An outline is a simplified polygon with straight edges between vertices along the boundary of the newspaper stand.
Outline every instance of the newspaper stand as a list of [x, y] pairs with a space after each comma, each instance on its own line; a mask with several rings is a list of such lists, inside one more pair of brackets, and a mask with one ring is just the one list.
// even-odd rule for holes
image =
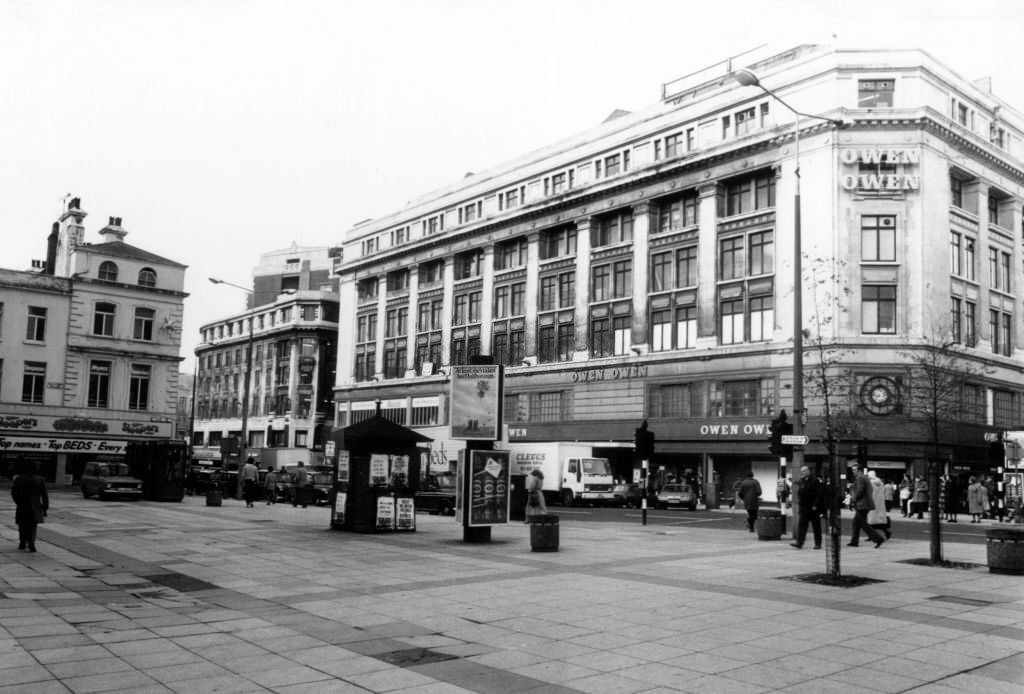
[[334, 471], [331, 498], [331, 528], [359, 532], [415, 531], [415, 513], [414, 496], [420, 480], [420, 443], [429, 443], [431, 439], [383, 417], [378, 413], [366, 420], [328, 434], [325, 444], [325, 458], [333, 463]]

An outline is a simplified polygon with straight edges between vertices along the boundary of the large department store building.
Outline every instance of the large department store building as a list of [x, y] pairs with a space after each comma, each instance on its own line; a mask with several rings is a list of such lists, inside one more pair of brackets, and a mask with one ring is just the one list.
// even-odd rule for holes
[[[853, 50], [804, 45], [781, 54], [733, 58], [664, 85], [661, 101], [637, 113], [618, 112], [598, 127], [435, 191], [380, 219], [362, 223], [347, 231], [338, 267], [341, 302], [335, 424], [342, 427], [371, 415], [378, 399], [385, 414], [434, 438], [435, 458], [452, 460], [463, 443], [447, 439], [448, 368], [480, 354], [505, 365], [503, 447], [529, 442], [578, 442], [613, 460], [618, 477], [634, 476], [633, 431], [645, 418], [656, 435], [655, 470], [680, 474], [693, 469], [712, 495], [752, 468], [771, 499], [781, 462], [768, 451], [768, 424], [783, 409], [793, 412], [794, 199], [797, 163], [802, 184], [803, 326], [810, 342], [839, 346], [854, 383], [840, 395], [838, 406], [859, 424], [859, 439], [843, 443], [839, 453], [851, 456], [856, 443], [867, 443], [871, 465], [887, 476], [920, 471], [933, 451], [920, 413], [910, 406], [911, 371], [906, 350], [926, 347], [939, 333], [957, 340], [976, 375], [960, 386], [961, 413], [943, 429], [942, 453], [951, 472], [988, 470], [986, 432], [1021, 428], [1024, 381], [1022, 310], [1022, 202], [1024, 198], [1024, 118], [982, 83], [969, 81], [920, 50]], [[823, 460], [821, 404], [805, 386], [809, 461]], [[730, 74], [743, 66], [756, 73], [762, 85], [808, 116], [798, 119], [763, 89], [740, 85]]]

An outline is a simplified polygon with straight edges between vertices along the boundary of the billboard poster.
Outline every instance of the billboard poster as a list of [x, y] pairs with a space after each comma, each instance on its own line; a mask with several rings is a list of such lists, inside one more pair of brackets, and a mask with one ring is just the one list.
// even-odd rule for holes
[[372, 454], [370, 460], [370, 486], [387, 486], [389, 479], [389, 456], [386, 454]]
[[452, 367], [451, 380], [450, 407], [451, 439], [496, 441], [501, 438], [500, 421], [501, 389], [501, 365], [458, 365]]
[[396, 500], [396, 529], [401, 530], [415, 530], [415, 516], [414, 499], [410, 497], [401, 497]]
[[404, 486], [407, 484], [409, 468], [409, 457], [406, 455], [395, 455], [391, 457], [391, 486]]
[[382, 496], [377, 499], [376, 529], [381, 530], [393, 530], [395, 526], [395, 501], [394, 497], [388, 496]]
[[336, 483], [346, 483], [349, 481], [350, 467], [350, 462], [349, 451], [338, 451]]
[[333, 523], [337, 525], [345, 525], [345, 511], [347, 500], [347, 492], [337, 492], [334, 511]]
[[468, 526], [481, 526], [508, 523], [510, 494], [509, 455], [508, 451], [470, 451], [468, 467], [469, 478], [468, 519]]

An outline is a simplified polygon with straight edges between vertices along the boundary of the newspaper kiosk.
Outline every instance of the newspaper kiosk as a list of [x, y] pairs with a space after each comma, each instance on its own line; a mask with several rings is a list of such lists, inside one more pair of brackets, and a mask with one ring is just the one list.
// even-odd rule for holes
[[345, 428], [330, 433], [325, 444], [325, 458], [331, 460], [334, 470], [331, 498], [331, 528], [359, 532], [415, 531], [415, 513], [414, 496], [419, 484], [421, 443], [429, 443], [432, 439], [382, 417], [379, 410], [373, 417]]

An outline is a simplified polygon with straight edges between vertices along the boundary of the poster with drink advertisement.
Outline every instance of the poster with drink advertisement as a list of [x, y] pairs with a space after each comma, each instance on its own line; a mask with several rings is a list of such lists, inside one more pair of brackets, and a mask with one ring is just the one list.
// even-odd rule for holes
[[333, 524], [340, 526], [345, 525], [345, 511], [347, 500], [347, 492], [337, 492], [334, 510]]
[[466, 509], [468, 513], [467, 526], [485, 526], [508, 523], [509, 517], [510, 487], [510, 478], [509, 453], [505, 451], [469, 451], [468, 472], [469, 482]]
[[387, 486], [389, 481], [389, 456], [386, 454], [371, 454], [370, 461], [370, 486]]
[[410, 497], [401, 497], [396, 500], [396, 530], [415, 530], [415, 514], [414, 499]]
[[341, 483], [345, 483], [349, 482], [350, 468], [350, 456], [349, 451], [343, 450], [338, 452], [336, 482]]
[[496, 441], [501, 438], [500, 426], [501, 414], [502, 367], [498, 365], [452, 365], [450, 397], [450, 417], [451, 439]]
[[377, 507], [376, 526], [377, 530], [393, 530], [395, 527], [395, 514], [396, 510], [394, 497], [386, 496], [382, 496], [377, 498]]

